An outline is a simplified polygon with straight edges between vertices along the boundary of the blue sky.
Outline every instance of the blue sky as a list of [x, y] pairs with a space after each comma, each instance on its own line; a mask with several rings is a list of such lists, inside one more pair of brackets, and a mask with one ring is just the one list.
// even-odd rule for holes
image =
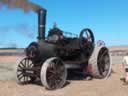
[[[46, 29], [47, 27], [46, 33], [52, 26], [55, 21], [60, 29], [61, 28], [62, 30], [71, 32], [79, 34], [82, 29], [85, 28], [91, 28], [94, 33], [96, 41], [97, 40], [104, 40], [106, 44], [106, 45], [110, 46], [115, 45], [127, 45], [128, 39], [128, 0], [30, 0], [33, 2], [42, 6], [47, 9], [47, 22]], [[30, 11], [29, 13], [24, 13], [22, 10], [18, 9], [9, 9], [5, 6], [3, 6], [0, 10], [0, 48], [5, 47], [13, 46], [15, 45], [20, 48], [21, 47], [26, 47], [30, 42], [38, 40], [37, 39], [37, 31], [38, 33], [37, 27], [38, 29], [37, 20], [38, 20], [37, 16], [34, 12]], [[25, 28], [25, 30], [22, 29]]]

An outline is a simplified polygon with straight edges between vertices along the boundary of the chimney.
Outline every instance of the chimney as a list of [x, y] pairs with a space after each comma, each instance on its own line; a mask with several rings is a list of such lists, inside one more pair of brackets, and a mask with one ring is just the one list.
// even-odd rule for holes
[[46, 12], [48, 12], [44, 9], [39, 9], [38, 12], [38, 40], [45, 40], [45, 32], [46, 18]]

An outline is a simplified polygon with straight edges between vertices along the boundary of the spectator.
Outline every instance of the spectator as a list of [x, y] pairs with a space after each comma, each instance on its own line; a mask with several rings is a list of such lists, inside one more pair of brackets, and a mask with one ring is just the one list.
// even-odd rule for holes
[[124, 84], [128, 84], [128, 56], [124, 56], [122, 63], [123, 75], [124, 76], [120, 79], [124, 81]]

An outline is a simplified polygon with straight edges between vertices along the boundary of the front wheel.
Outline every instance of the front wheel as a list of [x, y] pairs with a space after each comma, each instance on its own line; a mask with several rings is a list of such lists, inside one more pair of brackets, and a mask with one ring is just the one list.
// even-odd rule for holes
[[24, 58], [20, 61], [19, 62], [17, 65], [16, 70], [16, 79], [18, 84], [26, 84], [34, 81], [35, 79], [36, 81], [36, 77], [35, 77], [31, 75], [30, 76], [30, 72], [32, 74], [34, 74], [34, 71], [30, 70], [34, 67], [34, 65], [30, 59], [28, 58]]
[[53, 57], [51, 58], [47, 60], [46, 60], [42, 66], [41, 71], [41, 76], [40, 74], [42, 84], [43, 84], [45, 88], [46, 86], [46, 88], [51, 90], [54, 89], [62, 88], [64, 85], [66, 81], [67, 75], [67, 71], [65, 67], [65, 66], [61, 60], [62, 59], [60, 59], [56, 57]]

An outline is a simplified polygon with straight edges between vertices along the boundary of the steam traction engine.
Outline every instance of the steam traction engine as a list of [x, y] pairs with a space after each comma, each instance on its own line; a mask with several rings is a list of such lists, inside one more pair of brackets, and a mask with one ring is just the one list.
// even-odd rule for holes
[[47, 38], [45, 38], [45, 33], [46, 15], [46, 11], [45, 9], [41, 9], [37, 11], [38, 15], [38, 42], [33, 42], [25, 49], [26, 57], [19, 61], [17, 68], [16, 76], [18, 83], [23, 84], [36, 80], [38, 78], [40, 79], [42, 84], [48, 89], [55, 89], [63, 87], [67, 78], [67, 74], [69, 70], [73, 70], [83, 72], [81, 73], [85, 73], [87, 72], [93, 76], [93, 77], [100, 78], [100, 79], [105, 78], [109, 76], [111, 71], [111, 64], [109, 51], [107, 47], [101, 45], [99, 46], [95, 46], [95, 42], [93, 34], [91, 30], [87, 28], [88, 29], [83, 29], [80, 33], [79, 37], [67, 37], [65, 36], [63, 31], [56, 27], [53, 27], [53, 28], [49, 30]]

